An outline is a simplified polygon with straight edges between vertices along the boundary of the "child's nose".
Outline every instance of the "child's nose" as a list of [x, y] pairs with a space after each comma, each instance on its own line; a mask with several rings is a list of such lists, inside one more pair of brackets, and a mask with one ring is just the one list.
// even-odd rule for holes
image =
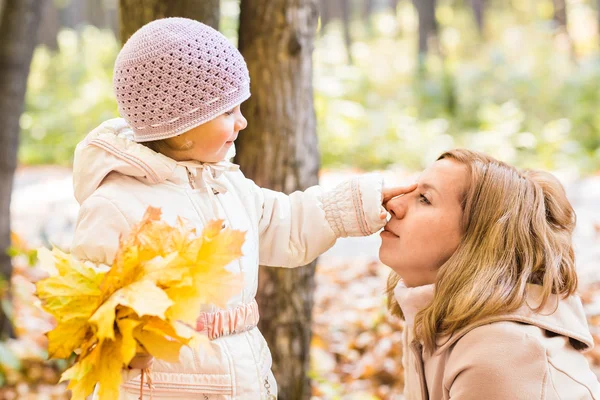
[[236, 120], [236, 130], [240, 131], [246, 128], [247, 126], [247, 121], [240, 111], [238, 118]]

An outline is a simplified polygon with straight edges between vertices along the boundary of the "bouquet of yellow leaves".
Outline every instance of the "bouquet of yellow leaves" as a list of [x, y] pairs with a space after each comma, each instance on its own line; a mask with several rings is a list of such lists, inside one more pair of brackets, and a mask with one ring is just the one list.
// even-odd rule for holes
[[221, 220], [207, 224], [200, 236], [180, 218], [174, 228], [160, 219], [161, 210], [149, 207], [140, 223], [134, 226], [129, 236], [120, 238], [119, 250], [111, 267], [95, 265], [89, 262], [82, 262], [57, 249], [40, 253], [40, 260], [51, 276], [37, 282], [37, 295], [41, 300], [43, 309], [55, 317], [58, 326], [47, 334], [49, 358], [69, 358], [74, 351], [77, 355], [74, 365], [63, 373], [61, 381], [68, 380], [74, 399], [85, 399], [99, 383], [98, 394], [100, 399], [118, 399], [122, 368], [127, 366], [138, 350], [143, 350], [157, 358], [172, 362], [178, 362], [180, 347], [186, 345], [193, 339], [194, 327], [201, 305], [210, 303], [223, 306], [232, 295], [239, 291], [242, 285], [241, 276], [226, 271], [225, 266], [242, 255], [241, 249], [246, 233], [223, 228]]

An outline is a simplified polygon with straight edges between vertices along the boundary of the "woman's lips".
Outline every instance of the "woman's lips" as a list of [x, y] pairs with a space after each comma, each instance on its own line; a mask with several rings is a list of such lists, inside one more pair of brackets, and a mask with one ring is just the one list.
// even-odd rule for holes
[[399, 237], [399, 236], [389, 230], [387, 226], [383, 230], [380, 235], [383, 237], [383, 236], [394, 237]]

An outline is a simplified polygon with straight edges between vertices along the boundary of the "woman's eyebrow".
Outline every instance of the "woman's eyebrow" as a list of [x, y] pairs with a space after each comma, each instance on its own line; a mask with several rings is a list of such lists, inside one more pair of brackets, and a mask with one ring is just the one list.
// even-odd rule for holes
[[440, 195], [440, 193], [437, 189], [436, 187], [429, 183], [425, 182], [423, 183], [419, 183], [419, 186], [423, 188], [424, 189], [429, 189], [434, 191], [437, 192], [438, 195]]

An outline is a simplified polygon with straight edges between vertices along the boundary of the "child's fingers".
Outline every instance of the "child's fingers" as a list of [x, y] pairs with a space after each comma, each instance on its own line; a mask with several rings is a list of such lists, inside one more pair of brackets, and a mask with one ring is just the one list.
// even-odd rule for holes
[[149, 354], [136, 354], [136, 355], [131, 361], [129, 365], [130, 370], [131, 369], [143, 369], [148, 368], [152, 365], [154, 358], [154, 357]]
[[388, 188], [384, 188], [382, 192], [383, 196], [382, 203], [384, 204], [388, 201], [397, 196], [409, 193], [416, 189], [417, 185], [416, 183], [406, 186], [400, 186]]

